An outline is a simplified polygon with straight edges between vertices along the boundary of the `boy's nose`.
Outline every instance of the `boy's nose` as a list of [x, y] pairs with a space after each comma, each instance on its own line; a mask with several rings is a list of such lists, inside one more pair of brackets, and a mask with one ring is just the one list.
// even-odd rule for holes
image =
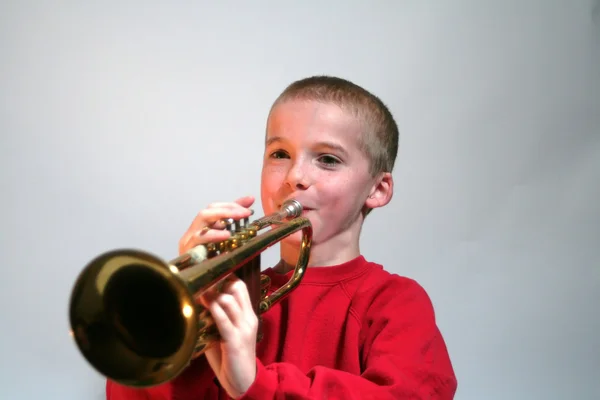
[[308, 188], [310, 185], [308, 175], [304, 170], [301, 165], [293, 165], [288, 172], [286, 182], [292, 189], [300, 189], [302, 190]]

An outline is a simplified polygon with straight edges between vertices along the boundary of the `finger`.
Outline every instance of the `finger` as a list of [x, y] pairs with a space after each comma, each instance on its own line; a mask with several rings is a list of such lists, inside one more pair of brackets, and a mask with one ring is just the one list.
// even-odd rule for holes
[[221, 302], [216, 300], [220, 297], [216, 297], [218, 298], [213, 301], [209, 301], [207, 306], [220, 334], [221, 338], [225, 341], [230, 341], [231, 339], [235, 339], [236, 328], [234, 324], [230, 318], [228, 314], [222, 306]]
[[224, 291], [224, 292], [232, 295], [236, 300], [240, 307], [243, 314], [246, 315], [254, 314], [254, 311], [247, 286], [245, 282], [234, 275], [230, 275], [234, 277], [230, 279]]
[[215, 230], [207, 229], [209, 230], [193, 231], [189, 231], [180, 239], [179, 246], [179, 250], [180, 254], [186, 252], [195, 247], [199, 245], [204, 245], [212, 242], [216, 242], [226, 240], [230, 235], [229, 231], [219, 230]]
[[195, 217], [187, 231], [189, 232], [198, 231], [208, 226], [210, 227], [214, 224], [229, 218], [240, 219], [248, 217], [252, 214], [252, 210], [243, 207], [233, 208], [207, 208], [200, 211]]
[[205, 288], [201, 292], [197, 294], [197, 299], [205, 308], [209, 307], [210, 303], [216, 301], [219, 296], [223, 293], [224, 286], [230, 278], [232, 276], [228, 274], [228, 276]]
[[204, 293], [205, 302], [209, 305], [213, 302], [217, 302], [226, 313], [233, 325], [239, 328], [244, 322], [244, 310], [249, 308], [252, 313], [251, 308], [241, 303], [245, 301], [249, 302], [249, 295], [244, 297], [243, 292], [247, 292], [245, 283], [235, 276], [231, 274], [207, 289]]
[[226, 240], [232, 235], [229, 231], [218, 229], [209, 229], [203, 229], [199, 231], [193, 231], [186, 233], [180, 242], [179, 249], [179, 253], [182, 254], [199, 245], [205, 245], [203, 244], [218, 242]]
[[236, 298], [232, 295], [228, 293], [221, 293], [216, 299], [216, 303], [224, 310], [226, 314], [228, 319], [235, 328], [238, 329], [242, 327], [245, 323], [241, 306], [238, 302]]
[[233, 328], [237, 330], [244, 324], [242, 309], [236, 298], [231, 293], [230, 295], [228, 285], [231, 283], [226, 279], [225, 279], [213, 285], [201, 295], [201, 302], [207, 309], [212, 310], [216, 308], [225, 313], [222, 317], [226, 318], [228, 322], [222, 320], [221, 323], [225, 325], [225, 329]]
[[230, 311], [224, 307], [223, 307], [238, 330], [239, 334], [256, 336], [258, 325], [258, 318], [254, 310], [250, 297], [246, 283], [232, 274], [229, 277], [223, 288], [223, 292], [232, 296], [235, 300], [237, 308]]
[[197, 231], [188, 231], [182, 239], [182, 243], [183, 247], [188, 248], [194, 247], [201, 244], [223, 241], [231, 237], [232, 232], [228, 230], [224, 230], [227, 228], [227, 221], [219, 220], [212, 224], [205, 226], [201, 229]]
[[249, 197], [243, 197], [232, 202], [217, 202], [209, 204], [206, 208], [212, 209], [213, 208], [223, 208], [227, 209], [244, 208], [248, 208], [254, 201], [253, 197], [247, 196]]
[[245, 196], [240, 198], [239, 198], [232, 202], [218, 202], [212, 203], [207, 206], [208, 209], [219, 208], [227, 209], [248, 208], [253, 204], [255, 200], [253, 196]]
[[236, 201], [227, 203], [223, 202], [213, 203], [207, 208], [199, 212], [190, 225], [187, 231], [181, 238], [179, 242], [179, 253], [181, 254], [198, 245], [216, 241], [225, 240], [230, 237], [229, 233], [218, 234], [210, 231], [211, 229], [218, 230], [223, 230], [227, 227], [223, 220], [230, 219], [237, 220], [250, 217], [254, 212], [248, 208], [254, 203], [254, 196], [247, 196], [236, 199]]
[[248, 217], [252, 214], [252, 210], [244, 207], [221, 207], [217, 208], [208, 208], [203, 210], [199, 212], [196, 218], [199, 224], [203, 226], [209, 225], [229, 218], [238, 219]]
[[228, 218], [239, 219], [248, 217], [252, 214], [251, 210], [243, 208], [227, 210], [222, 208], [217, 209], [206, 209], [201, 211], [186, 232], [179, 241], [179, 248], [180, 254], [199, 244], [204, 244], [216, 240], [224, 240], [230, 237], [229, 233], [218, 234], [210, 230], [224, 230], [226, 226], [223, 220]]
[[226, 227], [227, 226], [225, 221], [223, 220], [219, 220], [208, 226], [203, 228], [202, 230], [214, 229], [221, 230], [225, 229]]
[[246, 208], [251, 206], [254, 203], [255, 199], [253, 196], [245, 196], [238, 199], [234, 201], [241, 206]]

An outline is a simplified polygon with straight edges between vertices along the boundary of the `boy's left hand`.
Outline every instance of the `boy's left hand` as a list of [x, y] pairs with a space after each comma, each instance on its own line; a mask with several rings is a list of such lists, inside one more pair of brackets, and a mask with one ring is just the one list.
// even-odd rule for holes
[[200, 301], [209, 311], [218, 329], [221, 339], [210, 346], [205, 352], [205, 356], [221, 385], [232, 398], [238, 398], [246, 392], [255, 380], [256, 374], [256, 347], [258, 323], [258, 319], [253, 309], [248, 291], [245, 283], [232, 274], [226, 281], [219, 291], [212, 289], [207, 291], [200, 296]]

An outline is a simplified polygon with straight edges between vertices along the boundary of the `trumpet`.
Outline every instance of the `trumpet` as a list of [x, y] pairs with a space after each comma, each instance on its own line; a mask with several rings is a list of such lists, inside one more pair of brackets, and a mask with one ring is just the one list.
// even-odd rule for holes
[[[69, 319], [72, 337], [83, 356], [94, 369], [107, 378], [126, 386], [147, 387], [158, 385], [174, 379], [195, 359], [204, 353], [207, 348], [219, 340], [219, 333], [209, 311], [196, 300], [197, 295], [214, 286], [220, 286], [232, 273], [245, 282], [255, 312], [259, 318], [259, 333], [256, 340], [261, 340], [261, 316], [298, 286], [305, 273], [309, 258], [312, 239], [312, 225], [307, 218], [301, 217], [303, 207], [295, 199], [284, 203], [280, 210], [250, 223], [249, 219], [225, 221], [231, 234], [226, 241], [198, 246], [167, 262], [148, 252], [127, 248], [108, 251], [97, 256], [87, 264], [77, 278], [71, 294], [69, 306]], [[288, 282], [267, 296], [271, 280], [260, 270], [260, 256], [263, 251], [297, 231], [302, 231], [299, 256], [294, 270]], [[261, 229], [271, 227], [266, 233], [258, 234]]]

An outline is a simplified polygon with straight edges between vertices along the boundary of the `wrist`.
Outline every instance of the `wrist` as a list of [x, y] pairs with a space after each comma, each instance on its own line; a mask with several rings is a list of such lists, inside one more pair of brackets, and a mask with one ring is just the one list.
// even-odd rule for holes
[[255, 367], [256, 365], [256, 374], [254, 380], [250, 386], [237, 400], [262, 400], [266, 398], [272, 398], [275, 396], [277, 384], [277, 379], [267, 369], [261, 362], [260, 359], [256, 358]]
[[247, 372], [242, 375], [238, 375], [240, 379], [239, 379], [235, 385], [228, 385], [230, 390], [227, 390], [229, 396], [234, 399], [241, 399], [250, 389], [254, 384], [257, 377], [258, 371], [256, 356], [252, 362], [253, 367], [247, 369]]

